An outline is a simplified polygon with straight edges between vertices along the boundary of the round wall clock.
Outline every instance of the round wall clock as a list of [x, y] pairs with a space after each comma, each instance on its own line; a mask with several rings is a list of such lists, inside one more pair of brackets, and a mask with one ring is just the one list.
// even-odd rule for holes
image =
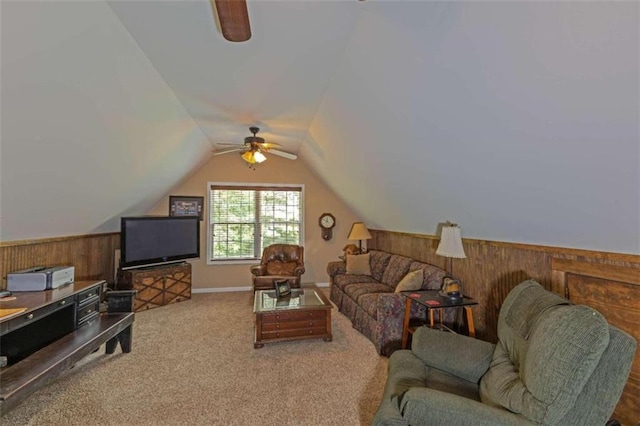
[[319, 219], [319, 224], [321, 228], [321, 234], [322, 238], [326, 241], [330, 240], [332, 237], [332, 230], [336, 223], [335, 217], [329, 213], [323, 213]]

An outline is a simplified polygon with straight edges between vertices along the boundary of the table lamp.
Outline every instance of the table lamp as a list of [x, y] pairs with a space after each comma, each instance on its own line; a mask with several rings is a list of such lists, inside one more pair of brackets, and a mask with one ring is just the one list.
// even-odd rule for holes
[[449, 258], [450, 262], [449, 273], [453, 277], [452, 263], [454, 258], [466, 258], [466, 256], [462, 243], [460, 227], [456, 224], [448, 222], [442, 226], [441, 235], [441, 239], [435, 254]]
[[453, 278], [453, 258], [467, 258], [462, 244], [460, 227], [456, 224], [448, 222], [442, 226], [441, 235], [441, 239], [435, 254], [449, 258], [449, 272], [450, 278], [445, 278], [441, 291], [443, 295], [446, 295], [452, 299], [458, 300], [462, 300], [462, 284]]
[[359, 252], [363, 254], [362, 247], [362, 240], [367, 240], [372, 238], [371, 234], [363, 222], [355, 222], [352, 226], [348, 236], [348, 240], [359, 240]]

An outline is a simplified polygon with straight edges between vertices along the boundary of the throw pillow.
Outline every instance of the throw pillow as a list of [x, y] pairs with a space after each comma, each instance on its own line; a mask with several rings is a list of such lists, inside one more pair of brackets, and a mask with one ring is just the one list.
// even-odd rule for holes
[[397, 286], [395, 290], [396, 293], [403, 291], [415, 291], [421, 289], [423, 281], [424, 276], [423, 269], [417, 269], [419, 270], [412, 271], [406, 274], [400, 281]]
[[371, 272], [369, 263], [370, 259], [370, 253], [360, 255], [346, 255], [346, 273], [349, 274], [367, 275], [371, 275]]

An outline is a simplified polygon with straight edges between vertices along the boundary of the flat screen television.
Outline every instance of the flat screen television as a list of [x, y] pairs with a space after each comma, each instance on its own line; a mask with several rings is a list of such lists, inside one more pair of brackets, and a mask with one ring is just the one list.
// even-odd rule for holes
[[136, 217], [121, 217], [120, 247], [121, 251], [120, 267], [124, 269], [173, 262], [193, 258], [198, 258], [200, 254], [200, 219], [196, 216], [140, 216]]

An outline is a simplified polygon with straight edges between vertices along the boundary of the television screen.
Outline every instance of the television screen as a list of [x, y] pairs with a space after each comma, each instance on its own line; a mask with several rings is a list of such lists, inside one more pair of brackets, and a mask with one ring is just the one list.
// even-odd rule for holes
[[192, 258], [200, 257], [200, 234], [199, 230], [200, 222], [199, 217], [183, 216], [170, 217], [166, 216], [144, 216], [140, 217], [121, 217], [121, 259], [120, 266], [124, 269], [139, 266], [171, 262]]

